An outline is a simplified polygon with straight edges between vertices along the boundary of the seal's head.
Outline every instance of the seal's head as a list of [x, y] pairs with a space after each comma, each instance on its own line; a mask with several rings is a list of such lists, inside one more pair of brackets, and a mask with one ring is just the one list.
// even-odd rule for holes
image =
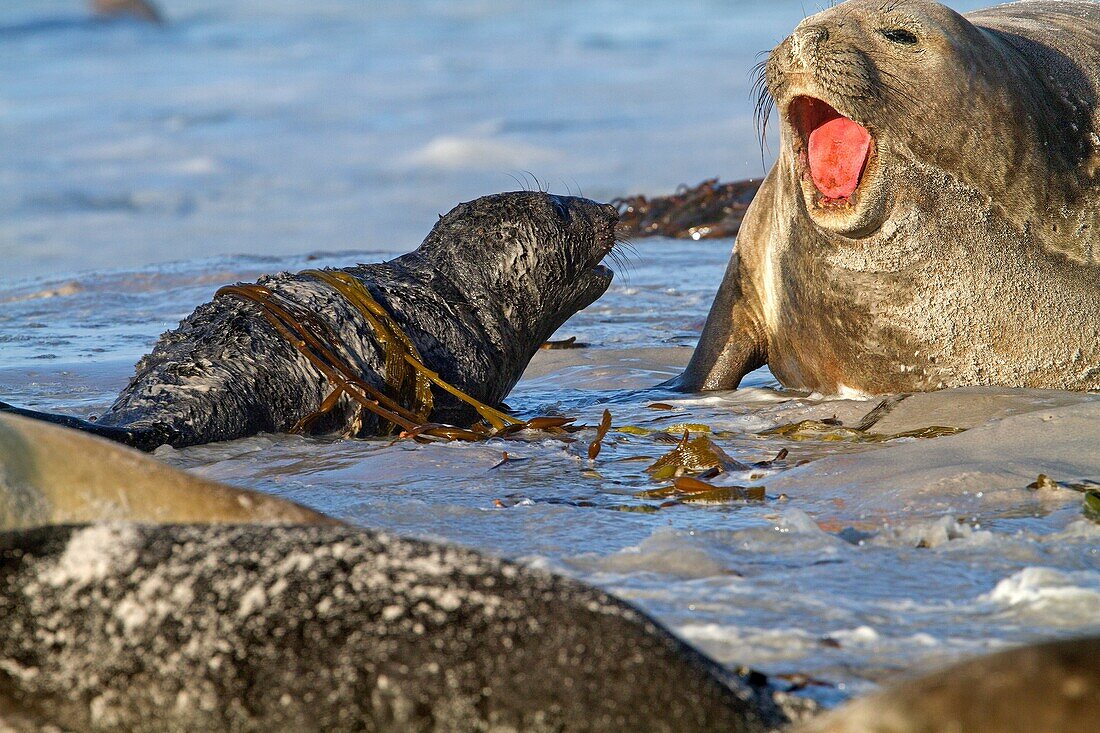
[[615, 207], [580, 198], [525, 191], [492, 195], [459, 205], [441, 217], [417, 253], [430, 259], [433, 269], [453, 281], [475, 307], [522, 351], [531, 353], [573, 314], [589, 305], [606, 292], [614, 273], [601, 262], [614, 246], [618, 213]]
[[[1040, 209], [1048, 204], [1042, 189], [1013, 190], [1019, 181], [1052, 178], [1073, 164], [1075, 142], [1058, 132], [1063, 111], [1050, 107], [1044, 95], [1020, 95], [1022, 84], [1035, 84], [1033, 72], [1014, 61], [1009, 38], [978, 27], [948, 8], [930, 0], [851, 0], [804, 20], [771, 54], [764, 68], [763, 89], [774, 99], [782, 119], [783, 152], [802, 192], [809, 218], [823, 230], [850, 237], [863, 237], [878, 231], [899, 196], [894, 183], [901, 168], [916, 166], [949, 171], [952, 177], [995, 199], [1015, 200], [1018, 207]], [[926, 176], [920, 194], [935, 195], [935, 182]], [[1034, 145], [1037, 138], [1051, 144]]]

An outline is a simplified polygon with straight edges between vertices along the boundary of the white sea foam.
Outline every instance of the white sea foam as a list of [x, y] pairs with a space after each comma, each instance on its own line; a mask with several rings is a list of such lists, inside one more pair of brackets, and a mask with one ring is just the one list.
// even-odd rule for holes
[[999, 581], [993, 589], [980, 599], [1014, 610], [1018, 613], [1027, 612], [1041, 614], [1048, 622], [1063, 623], [1078, 626], [1084, 622], [1100, 628], [1100, 571], [1067, 572], [1045, 567], [1027, 567]]

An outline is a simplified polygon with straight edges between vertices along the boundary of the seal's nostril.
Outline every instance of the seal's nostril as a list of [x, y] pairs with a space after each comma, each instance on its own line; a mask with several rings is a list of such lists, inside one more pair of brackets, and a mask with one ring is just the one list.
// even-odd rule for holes
[[829, 31], [825, 26], [817, 25], [813, 25], [797, 31], [796, 35], [801, 43], [815, 45], [823, 43], [829, 39]]
[[811, 25], [796, 30], [790, 38], [790, 51], [792, 60], [795, 64], [808, 65], [816, 55], [819, 49], [829, 38], [829, 32], [826, 27], [819, 25]]

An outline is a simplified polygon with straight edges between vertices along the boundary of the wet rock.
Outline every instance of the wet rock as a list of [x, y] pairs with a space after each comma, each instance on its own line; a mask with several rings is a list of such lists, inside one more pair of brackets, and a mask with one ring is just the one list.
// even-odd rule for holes
[[693, 187], [681, 186], [673, 195], [650, 197], [640, 195], [617, 199], [611, 203], [619, 208], [620, 218], [618, 232], [621, 237], [635, 238], [653, 236], [694, 239], [728, 238], [736, 236], [746, 211], [762, 181], [757, 179], [721, 183], [716, 179], [709, 179]]

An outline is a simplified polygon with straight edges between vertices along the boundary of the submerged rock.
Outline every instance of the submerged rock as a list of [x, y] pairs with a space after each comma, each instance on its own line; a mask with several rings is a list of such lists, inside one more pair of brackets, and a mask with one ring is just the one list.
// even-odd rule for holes
[[17, 730], [38, 730], [44, 723], [82, 730], [507, 731], [762, 731], [784, 722], [767, 689], [730, 675], [630, 606], [579, 583], [460, 549], [340, 527], [147, 525], [108, 523], [0, 533], [0, 720]]

